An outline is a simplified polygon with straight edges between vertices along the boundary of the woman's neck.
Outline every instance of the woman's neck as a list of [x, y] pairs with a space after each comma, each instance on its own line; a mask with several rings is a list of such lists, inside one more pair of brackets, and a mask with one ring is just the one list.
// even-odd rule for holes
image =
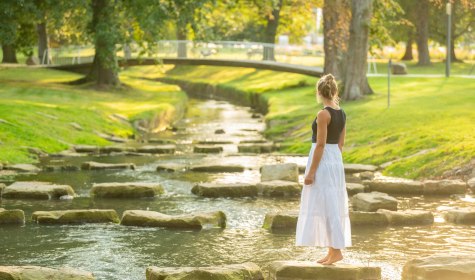
[[330, 107], [334, 108], [338, 107], [334, 101], [330, 101], [324, 100], [323, 103], [324, 107]]

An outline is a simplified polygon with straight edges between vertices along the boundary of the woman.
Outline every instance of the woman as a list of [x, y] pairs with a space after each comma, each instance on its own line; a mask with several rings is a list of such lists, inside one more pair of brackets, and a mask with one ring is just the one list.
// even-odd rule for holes
[[306, 166], [304, 184], [301, 196], [301, 201], [296, 233], [296, 246], [313, 246], [328, 247], [328, 254], [317, 262], [326, 265], [332, 264], [343, 259], [341, 249], [351, 246], [351, 230], [348, 209], [348, 199], [346, 188], [344, 169], [342, 159], [342, 150], [344, 143], [346, 131], [346, 113], [338, 106], [338, 91], [337, 84], [333, 75], [329, 74], [322, 77], [317, 84], [317, 102], [321, 101], [325, 107], [317, 115], [316, 119], [312, 123], [312, 144]]

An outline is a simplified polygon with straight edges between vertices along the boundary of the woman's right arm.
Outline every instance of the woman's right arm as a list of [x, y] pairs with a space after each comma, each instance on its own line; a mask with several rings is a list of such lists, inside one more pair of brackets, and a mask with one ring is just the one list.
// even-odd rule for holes
[[340, 135], [339, 141], [338, 144], [340, 151], [342, 152], [345, 140], [346, 132], [346, 124], [342, 131]]

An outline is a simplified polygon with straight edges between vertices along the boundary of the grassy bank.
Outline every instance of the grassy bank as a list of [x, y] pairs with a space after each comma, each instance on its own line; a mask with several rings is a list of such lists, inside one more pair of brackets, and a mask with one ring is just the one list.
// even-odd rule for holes
[[[472, 79], [454, 78], [411, 78], [397, 77], [392, 80], [392, 90], [391, 109], [386, 109], [386, 86], [387, 82], [385, 78], [374, 77], [369, 80], [376, 93], [362, 100], [342, 103], [348, 117], [347, 142], [343, 159], [348, 162], [374, 164], [378, 165], [390, 161], [399, 160], [385, 169], [384, 174], [411, 178], [426, 178], [441, 175], [444, 171], [468, 163], [475, 155], [475, 83]], [[168, 72], [166, 78], [211, 84], [224, 88], [228, 87], [238, 89], [244, 93], [253, 93], [258, 94], [267, 101], [270, 108], [265, 120], [272, 125], [265, 133], [268, 137], [285, 142], [285, 151], [290, 152], [308, 153], [311, 134], [310, 125], [320, 106], [316, 104], [314, 93], [314, 84], [318, 79], [301, 75], [249, 69], [200, 66], [176, 68]], [[160, 76], [145, 68], [130, 70], [136, 75], [144, 75], [150, 78]], [[414, 155], [423, 150], [422, 154]]]
[[[98, 133], [113, 134], [122, 137], [129, 137], [134, 133], [133, 128], [130, 124], [112, 116], [118, 114], [128, 117], [130, 121], [158, 117], [165, 117], [172, 121], [182, 114], [187, 98], [186, 94], [181, 91], [176, 86], [153, 82], [149, 82], [132, 78], [125, 72], [121, 73], [121, 80], [127, 85], [129, 89], [112, 92], [97, 91], [86, 87], [70, 86], [63, 83], [80, 78], [77, 74], [47, 69], [18, 67], [2, 67], [0, 71], [0, 163], [24, 163], [37, 161], [36, 157], [28, 152], [28, 147], [38, 148], [48, 153], [52, 153], [67, 149], [69, 145], [84, 144], [104, 146], [112, 143], [100, 137]], [[77, 123], [83, 130], [78, 130], [70, 123]]]

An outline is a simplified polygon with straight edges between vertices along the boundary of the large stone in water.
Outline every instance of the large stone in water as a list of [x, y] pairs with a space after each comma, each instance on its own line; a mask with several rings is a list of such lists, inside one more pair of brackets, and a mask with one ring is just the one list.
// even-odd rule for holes
[[223, 140], [202, 140], [195, 142], [198, 144], [208, 145], [225, 144], [231, 144], [235, 143], [233, 141]]
[[15, 165], [11, 165], [5, 166], [5, 169], [10, 170], [21, 172], [35, 173], [40, 171], [42, 170], [38, 167], [34, 165], [30, 164], [13, 164]]
[[164, 194], [164, 190], [160, 184], [156, 183], [130, 182], [123, 182], [119, 183], [95, 183], [91, 189], [90, 193], [92, 197], [99, 198], [139, 198], [154, 197], [160, 194]]
[[468, 187], [470, 188], [473, 193], [475, 193], [475, 177], [470, 179], [467, 182]]
[[98, 170], [117, 169], [135, 169], [135, 164], [131, 163], [102, 163], [91, 161], [87, 161], [89, 162], [85, 162], [81, 165], [81, 169], [86, 170]]
[[76, 145], [72, 147], [76, 153], [97, 153], [99, 152], [99, 148], [98, 146], [84, 145]]
[[352, 204], [355, 211], [361, 211], [374, 212], [379, 209], [383, 209], [392, 210], [396, 211], [398, 202], [396, 198], [392, 197], [385, 193], [377, 192], [372, 192], [370, 193], [359, 193], [353, 196], [351, 199]]
[[159, 212], [140, 210], [128, 210], [123, 213], [121, 225], [130, 226], [153, 227], [161, 227], [179, 229], [200, 229], [213, 227], [224, 228], [226, 227], [226, 216], [222, 211], [194, 213], [195, 214], [171, 215], [167, 215]]
[[195, 145], [193, 149], [193, 152], [196, 153], [219, 153], [223, 151], [223, 147], [222, 146], [210, 145]]
[[236, 147], [238, 147], [238, 152], [243, 153], [270, 153], [274, 150], [274, 146], [273, 143], [251, 143], [247, 144], [240, 144]]
[[118, 153], [124, 152], [127, 151], [133, 151], [134, 149], [130, 147], [120, 146], [105, 146], [99, 148], [99, 152], [103, 154]]
[[2, 194], [2, 198], [7, 199], [59, 199], [63, 196], [74, 196], [76, 195], [72, 187], [68, 185], [57, 185], [47, 182], [42, 182], [29, 181], [25, 182], [16, 182], [8, 186], [3, 190]]
[[424, 194], [427, 195], [439, 195], [460, 194], [465, 194], [467, 188], [467, 184], [461, 180], [427, 180], [423, 182]]
[[237, 183], [201, 183], [193, 186], [191, 192], [196, 195], [207, 197], [253, 197], [258, 195], [258, 188], [255, 184]]
[[271, 181], [266, 181], [258, 183], [257, 186], [259, 193], [264, 196], [271, 197], [287, 197], [300, 196], [302, 187], [299, 183], [295, 182], [280, 180], [273, 180]]
[[261, 181], [283, 180], [288, 181], [298, 182], [298, 168], [297, 164], [293, 163], [285, 163], [283, 164], [279, 164], [265, 165], [260, 167]]
[[434, 216], [430, 211], [418, 210], [391, 211], [385, 209], [381, 209], [376, 212], [385, 215], [390, 225], [399, 226], [420, 225], [424, 225], [433, 224], [434, 220]]
[[424, 194], [424, 188], [422, 182], [403, 179], [392, 179], [390, 180], [382, 180], [364, 181], [364, 183], [368, 185], [371, 191], [382, 192], [392, 194]]
[[249, 263], [225, 265], [210, 267], [148, 267], [146, 271], [146, 279], [149, 280], [263, 280], [264, 278], [260, 267], [254, 263], [248, 262]]
[[369, 171], [373, 172], [377, 170], [377, 166], [372, 165], [358, 164], [344, 164], [344, 169], [346, 174], [359, 173], [367, 171]]
[[358, 193], [362, 193], [365, 192], [365, 186], [361, 184], [357, 183], [346, 183], [346, 187], [348, 195], [351, 196], [352, 196]]
[[0, 184], [0, 199], [2, 195], [2, 193], [3, 191], [6, 186], [5, 184], [1, 183]]
[[0, 266], [0, 279], [5, 280], [66, 280], [93, 280], [95, 279], [94, 275], [90, 272], [83, 271], [70, 268], [64, 268], [54, 269], [45, 267], [33, 266]]
[[296, 228], [299, 212], [297, 211], [283, 211], [277, 212], [267, 213], [264, 220], [263, 228], [273, 231], [274, 230], [278, 231], [279, 230], [296, 230]]
[[269, 269], [269, 280], [312, 280], [316, 279], [329, 280], [381, 280], [381, 267], [358, 266], [338, 263], [331, 265], [324, 265], [313, 262], [289, 261], [275, 261], [270, 264]]
[[166, 144], [162, 145], [150, 145], [139, 147], [136, 150], [137, 152], [142, 153], [161, 154], [171, 154], [175, 153], [176, 147], [175, 145], [169, 144]]
[[460, 224], [468, 224], [475, 225], [475, 208], [471, 207], [473, 208], [464, 208], [454, 209], [447, 211], [444, 215], [445, 220], [449, 222]]
[[196, 166], [192, 166], [191, 165], [190, 170], [196, 172], [242, 172], [246, 169], [242, 166], [238, 165], [198, 165]]
[[387, 226], [389, 223], [388, 218], [382, 213], [376, 212], [354, 211], [350, 211], [349, 213], [351, 226]]
[[23, 225], [25, 222], [25, 218], [24, 211], [19, 209], [8, 210], [1, 208], [0, 209], [0, 226], [3, 225]]
[[159, 164], [156, 168], [157, 171], [175, 172], [179, 171], [183, 171], [185, 170], [187, 166], [183, 164], [175, 163], [162, 163], [164, 164]]
[[119, 223], [119, 218], [115, 210], [109, 209], [80, 209], [78, 210], [47, 211], [37, 211], [33, 212], [32, 216], [32, 220], [40, 224], [72, 224], [95, 223]]
[[475, 256], [472, 254], [454, 254], [446, 253], [444, 254], [435, 254], [430, 256], [422, 257], [410, 260], [404, 265], [402, 273], [402, 280], [471, 280], [475, 279]]

